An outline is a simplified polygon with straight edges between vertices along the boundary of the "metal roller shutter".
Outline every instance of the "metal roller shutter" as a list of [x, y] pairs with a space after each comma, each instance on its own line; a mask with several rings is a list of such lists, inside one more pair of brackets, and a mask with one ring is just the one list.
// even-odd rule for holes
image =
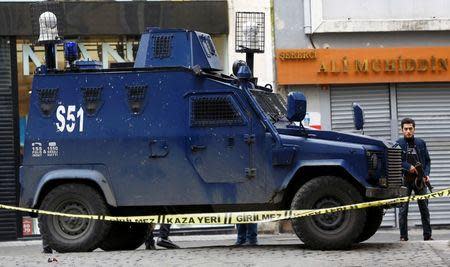
[[[397, 95], [398, 123], [400, 130], [400, 121], [405, 117], [412, 117], [416, 122], [416, 136], [422, 138], [426, 141], [431, 160], [431, 172], [430, 176], [432, 184], [436, 190], [442, 189], [450, 187], [450, 173], [449, 169], [450, 165], [450, 84], [406, 84], [404, 85], [398, 85]], [[429, 204], [432, 225], [450, 225], [450, 199], [446, 198], [432, 199]], [[409, 218], [409, 225], [421, 225], [420, 215], [417, 204], [411, 202], [408, 220]], [[401, 131], [398, 136], [402, 136]]]
[[[0, 38], [0, 126], [0, 203], [12, 205], [17, 205], [17, 201], [16, 188], [17, 190], [16, 160], [15, 151], [16, 145], [14, 129], [15, 121], [13, 102], [13, 96], [11, 80], [11, 59], [9, 42], [7, 38]], [[17, 238], [17, 218], [16, 213], [5, 210], [0, 210], [0, 240], [12, 240]]]
[[365, 124], [364, 128], [365, 134], [370, 136], [388, 139], [390, 139], [390, 112], [389, 89], [387, 85], [369, 85], [365, 86], [352, 87], [348, 86], [344, 87], [331, 87], [331, 103], [332, 129], [338, 131], [357, 132], [359, 131], [354, 130], [353, 121], [352, 103], [357, 102], [363, 107], [365, 115]]
[[[358, 133], [359, 131], [354, 130], [352, 104], [355, 102], [359, 103], [364, 109], [365, 121], [364, 130], [365, 134], [373, 137], [382, 138], [389, 140], [391, 135], [390, 126], [391, 117], [390, 112], [390, 97], [388, 85], [363, 85], [361, 86], [335, 86], [330, 89], [331, 109], [331, 118], [332, 130], [347, 132], [354, 132]], [[382, 226], [390, 226], [395, 227], [396, 223], [395, 209], [389, 209], [384, 217]]]

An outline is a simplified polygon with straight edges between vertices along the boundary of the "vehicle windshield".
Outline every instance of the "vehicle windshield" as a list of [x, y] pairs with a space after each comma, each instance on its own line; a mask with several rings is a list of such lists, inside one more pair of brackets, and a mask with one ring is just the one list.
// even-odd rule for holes
[[286, 116], [287, 111], [286, 106], [286, 102], [280, 94], [268, 92], [261, 90], [253, 89], [255, 90], [250, 90], [255, 98], [264, 111], [269, 117], [274, 124]]

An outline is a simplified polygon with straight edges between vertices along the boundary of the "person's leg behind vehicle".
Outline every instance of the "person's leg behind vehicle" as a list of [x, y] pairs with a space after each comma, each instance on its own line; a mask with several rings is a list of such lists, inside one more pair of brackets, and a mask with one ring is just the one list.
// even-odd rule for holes
[[151, 223], [150, 222], [149, 227], [148, 235], [145, 241], [145, 249], [149, 250], [154, 249], [156, 249], [155, 244], [154, 237], [154, 233], [153, 233], [155, 225], [156, 224]]
[[[402, 203], [399, 209], [399, 220], [400, 236], [400, 240], [403, 241], [408, 241], [408, 226], [407, 222], [408, 220], [407, 218], [408, 216], [409, 202]], [[408, 183], [404, 183], [407, 188], [407, 196], [411, 196], [412, 190], [412, 185]]]
[[53, 253], [53, 249], [48, 245], [47, 241], [43, 238], [42, 241], [43, 249], [42, 253], [48, 254], [52, 254]]
[[237, 239], [235, 245], [242, 245], [246, 243], [247, 239], [247, 224], [236, 224], [237, 230]]
[[161, 224], [160, 226], [159, 237], [157, 243], [157, 245], [168, 249], [175, 249], [180, 248], [179, 246], [174, 243], [169, 239], [171, 224]]
[[253, 224], [247, 224], [247, 236], [246, 234], [247, 239], [247, 243], [250, 245], [258, 245], [257, 234], [257, 226], [259, 226], [255, 223], [251, 223]]
[[[424, 240], [433, 240], [431, 236], [432, 236], [432, 232], [430, 222], [430, 215], [428, 207], [428, 200], [418, 200], [419, 211], [420, 211], [423, 230], [423, 236]], [[427, 194], [427, 190], [425, 186], [423, 188], [419, 190], [415, 187], [415, 194], [418, 195], [423, 195]]]

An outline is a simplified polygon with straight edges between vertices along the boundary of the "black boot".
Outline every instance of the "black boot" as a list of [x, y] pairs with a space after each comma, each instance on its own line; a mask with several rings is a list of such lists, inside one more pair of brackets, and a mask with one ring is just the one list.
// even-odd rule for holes
[[174, 243], [168, 238], [167, 239], [159, 237], [157, 241], [157, 245], [168, 249], [176, 249], [180, 248], [179, 246]]
[[48, 254], [52, 254], [53, 252], [52, 248], [51, 247], [47, 245], [48, 246], [43, 246], [43, 250], [42, 253]]

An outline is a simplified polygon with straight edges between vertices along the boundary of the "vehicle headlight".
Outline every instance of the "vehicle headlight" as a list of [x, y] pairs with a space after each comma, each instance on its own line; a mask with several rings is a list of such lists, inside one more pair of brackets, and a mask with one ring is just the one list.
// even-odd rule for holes
[[368, 168], [370, 170], [377, 170], [379, 162], [379, 159], [376, 153], [367, 151], [366, 154], [367, 158]]
[[378, 159], [379, 161], [377, 154], [373, 153], [370, 158], [370, 162], [371, 164], [370, 168], [376, 170], [378, 166]]

